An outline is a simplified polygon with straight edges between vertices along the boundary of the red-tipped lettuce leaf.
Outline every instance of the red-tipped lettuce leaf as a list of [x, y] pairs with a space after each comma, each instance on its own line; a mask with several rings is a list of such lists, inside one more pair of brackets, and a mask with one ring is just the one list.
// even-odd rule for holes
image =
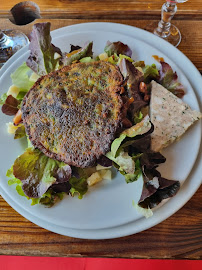
[[10, 95], [6, 98], [5, 102], [2, 107], [2, 112], [7, 115], [15, 115], [18, 111], [19, 108], [18, 107], [20, 103], [20, 101], [19, 101], [11, 95]]
[[180, 187], [180, 183], [179, 181], [171, 180], [161, 177], [161, 175], [156, 169], [150, 171], [144, 170], [143, 173], [144, 184], [142, 194], [138, 204], [142, 207], [144, 208], [148, 208], [149, 207], [151, 209], [157, 206], [162, 200], [175, 196], [178, 191]]
[[132, 51], [129, 47], [129, 46], [119, 41], [117, 42], [113, 42], [107, 41], [107, 43], [104, 49], [104, 50], [108, 55], [109, 56], [110, 56], [116, 53], [118, 55], [120, 54], [125, 55], [131, 57], [132, 55]]
[[141, 165], [143, 167], [147, 169], [147, 170], [151, 170], [159, 166], [159, 164], [165, 163], [166, 159], [160, 152], [154, 152], [150, 150], [149, 151], [145, 151], [142, 155], [140, 159]]
[[180, 185], [179, 181], [171, 180], [162, 177], [160, 173], [156, 169], [159, 165], [160, 164], [165, 162], [166, 161], [165, 157], [161, 154], [157, 152], [157, 153], [151, 151], [147, 151], [142, 154], [140, 158], [140, 164], [141, 164], [144, 183], [142, 193], [138, 205], [144, 208], [153, 208], [156, 206], [163, 200], [173, 196], [177, 193], [180, 187]]
[[30, 55], [26, 62], [27, 66], [29, 67], [36, 73], [40, 76], [47, 74], [54, 70], [55, 70], [58, 61], [59, 60], [54, 58], [56, 52], [57, 53], [61, 55], [63, 55], [62, 54], [59, 48], [55, 47], [51, 42], [50, 29], [50, 25], [51, 25], [49, 22], [45, 23], [38, 23], [33, 26], [33, 29], [30, 35], [30, 45], [29, 43]]
[[176, 72], [174, 72], [169, 64], [165, 62], [160, 62], [161, 66], [161, 68], [159, 72], [160, 74], [160, 78], [156, 81], [165, 87], [166, 89], [170, 91], [175, 95], [180, 98], [181, 98], [184, 96], [185, 92], [183, 85], [178, 81], [178, 76]]
[[[63, 163], [61, 163], [55, 160], [51, 159], [46, 156], [41, 152], [39, 150], [35, 149], [28, 148], [24, 153], [15, 160], [13, 167], [13, 175], [22, 182], [22, 188], [26, 196], [30, 198], [40, 198], [53, 184], [58, 183], [64, 182], [66, 177], [67, 182], [70, 176], [69, 174], [70, 170], [66, 168], [63, 170], [58, 169], [62, 167]], [[67, 166], [69, 165], [64, 165]], [[58, 174], [59, 171], [59, 176]]]
[[65, 165], [59, 168], [58, 169], [55, 175], [56, 181], [51, 187], [52, 190], [57, 193], [64, 192], [69, 193], [69, 192], [71, 188], [71, 184], [70, 186], [69, 179], [71, 178], [72, 174], [72, 170], [70, 166], [66, 164]]

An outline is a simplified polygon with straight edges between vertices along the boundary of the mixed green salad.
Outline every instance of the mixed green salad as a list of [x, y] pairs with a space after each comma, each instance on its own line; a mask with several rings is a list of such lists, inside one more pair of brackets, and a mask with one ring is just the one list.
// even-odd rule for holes
[[[72, 44], [70, 52], [63, 52], [51, 43], [50, 28], [50, 23], [43, 23], [34, 25], [33, 30], [30, 36], [30, 54], [26, 62], [21, 65], [11, 76], [12, 84], [8, 91], [1, 96], [0, 102], [3, 114], [14, 116], [13, 122], [8, 123], [8, 132], [14, 134], [14, 139], [27, 138], [27, 147], [24, 153], [17, 158], [11, 168], [7, 170], [8, 185], [15, 185], [19, 195], [24, 196], [32, 201], [32, 205], [37, 204], [42, 204], [48, 206], [52, 206], [66, 195], [77, 196], [80, 200], [87, 191], [90, 186], [104, 179], [111, 179], [111, 167], [115, 168], [119, 174], [120, 173], [127, 184], [136, 181], [141, 175], [144, 182], [139, 202], [136, 202], [136, 206], [149, 211], [157, 205], [164, 199], [174, 196], [178, 191], [180, 186], [179, 181], [164, 179], [156, 169], [160, 164], [165, 162], [165, 157], [159, 152], [154, 152], [150, 150], [150, 136], [154, 128], [148, 115], [149, 102], [150, 98], [150, 81], [155, 80], [180, 98], [184, 95], [184, 88], [178, 80], [177, 75], [168, 64], [164, 62], [160, 62], [160, 68], [157, 68], [155, 64], [151, 65], [146, 65], [144, 61], [140, 61], [136, 59], [132, 59], [132, 52], [129, 46], [119, 41], [115, 42], [107, 42], [103, 52], [98, 56], [93, 55], [93, 42], [88, 42], [82, 47]], [[125, 82], [124, 87], [128, 94], [133, 93], [133, 97], [129, 100], [133, 105], [129, 112], [129, 116], [132, 126], [125, 129], [111, 144], [111, 151], [97, 161], [94, 167], [85, 169], [73, 167], [59, 161], [49, 158], [37, 149], [34, 148], [27, 137], [20, 113], [21, 103], [25, 95], [37, 80], [38, 78], [62, 67], [77, 62], [91, 62], [100, 60], [107, 61], [118, 66], [124, 78]], [[129, 108], [130, 104], [126, 104], [125, 108]], [[140, 89], [140, 83], [142, 83], [142, 88]]]

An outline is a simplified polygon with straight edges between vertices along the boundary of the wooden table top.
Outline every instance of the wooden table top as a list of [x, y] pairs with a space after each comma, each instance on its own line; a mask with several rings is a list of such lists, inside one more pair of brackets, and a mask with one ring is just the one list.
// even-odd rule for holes
[[[84, 240], [58, 235], [41, 228], [27, 220], [16, 212], [0, 196], [0, 254], [15, 255], [48, 256], [107, 257], [132, 258], [189, 259], [202, 259], [202, 186], [187, 204], [180, 210], [172, 216], [157, 226], [135, 235], [109, 240]], [[71, 0], [34, 0], [40, 7], [42, 19], [35, 20], [35, 22], [25, 26], [17, 26], [12, 24], [8, 19], [9, 10], [20, 1], [12, 0], [6, 1], [0, 0], [0, 28], [3, 29], [9, 28], [22, 30], [27, 35], [31, 32], [32, 25], [36, 22], [50, 21], [52, 30], [69, 25], [86, 22], [96, 22], [98, 21], [117, 22], [143, 28], [153, 21], [159, 19], [161, 6], [164, 1], [158, 0], [149, 1], [135, 0], [116, 1], [108, 0], [97, 1], [87, 0], [83, 1]], [[202, 72], [202, 5], [201, 0], [191, 0], [183, 4], [178, 4], [178, 12], [174, 18], [174, 22], [179, 28], [182, 34], [182, 41], [178, 48], [193, 62], [200, 72]]]

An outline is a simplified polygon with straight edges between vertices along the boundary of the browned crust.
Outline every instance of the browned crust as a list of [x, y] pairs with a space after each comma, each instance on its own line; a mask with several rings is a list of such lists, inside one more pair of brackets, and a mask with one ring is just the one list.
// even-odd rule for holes
[[109, 151], [111, 143], [121, 126], [123, 118], [121, 112], [123, 104], [120, 94], [122, 87], [123, 79], [118, 67], [102, 60], [91, 63], [79, 63], [70, 65], [42, 77], [37, 81], [24, 98], [22, 105], [22, 116], [26, 131], [32, 144], [46, 155], [52, 158], [77, 167], [85, 167], [92, 166], [100, 156]]

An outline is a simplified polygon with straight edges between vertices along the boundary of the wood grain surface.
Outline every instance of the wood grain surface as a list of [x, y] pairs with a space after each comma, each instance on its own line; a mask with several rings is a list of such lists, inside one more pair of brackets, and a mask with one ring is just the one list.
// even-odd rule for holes
[[[142, 18], [142, 19], [147, 17], [154, 18], [154, 17], [158, 18], [161, 7], [165, 0], [147, 0], [149, 1], [142, 0], [105, 0], [101, 1], [91, 0], [36, 0], [34, 1], [40, 8], [42, 16], [48, 18], [94, 18], [98, 19], [102, 18], [109, 18], [113, 19], [118, 18]], [[192, 19], [201, 17], [202, 13], [202, 5], [201, 0], [189, 0], [188, 2], [178, 5], [178, 19], [183, 19], [185, 15], [189, 18]], [[0, 0], [0, 14], [6, 16], [11, 8], [16, 4], [20, 2], [19, 0], [10, 0], [8, 1]]]
[[[188, 259], [202, 259], [202, 186], [186, 205], [171, 217], [160, 224], [152, 228], [138, 234], [122, 238], [107, 240], [84, 240], [58, 235], [41, 228], [25, 219], [14, 210], [0, 197], [0, 254], [15, 255], [46, 256], [106, 257], [133, 258]], [[144, 29], [148, 24], [158, 19], [161, 6], [164, 1], [159, 0], [151, 1], [118, 1], [106, 0], [101, 1], [51, 0], [36, 0], [41, 9], [42, 19], [34, 21], [37, 22], [50, 21], [52, 30], [65, 26], [80, 23], [98, 21], [116, 22], [139, 27]], [[182, 42], [178, 48], [193, 62], [200, 72], [202, 72], [202, 4], [201, 0], [191, 0], [184, 4], [179, 5], [179, 9], [174, 22], [180, 29], [182, 33]], [[6, 29], [11, 28], [20, 30], [29, 36], [33, 23], [25, 26], [17, 26], [12, 24], [7, 18], [9, 10], [13, 5], [20, 1], [11, 0], [6, 2], [0, 1], [0, 29]]]

